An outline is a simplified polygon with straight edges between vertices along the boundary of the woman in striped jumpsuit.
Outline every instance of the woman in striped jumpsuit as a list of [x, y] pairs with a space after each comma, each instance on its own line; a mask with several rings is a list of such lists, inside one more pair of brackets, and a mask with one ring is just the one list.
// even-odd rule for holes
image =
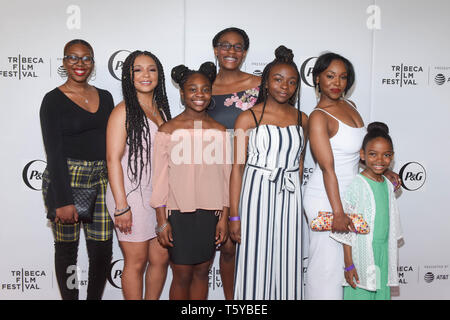
[[304, 129], [307, 120], [307, 116], [294, 107], [300, 80], [298, 70], [293, 60], [292, 51], [281, 45], [275, 52], [276, 59], [264, 68], [260, 94], [254, 107], [241, 113], [235, 124], [235, 157], [231, 177], [230, 236], [238, 243], [237, 250], [234, 295], [234, 299], [301, 299], [301, 180], [303, 157], [302, 151], [305, 144]]

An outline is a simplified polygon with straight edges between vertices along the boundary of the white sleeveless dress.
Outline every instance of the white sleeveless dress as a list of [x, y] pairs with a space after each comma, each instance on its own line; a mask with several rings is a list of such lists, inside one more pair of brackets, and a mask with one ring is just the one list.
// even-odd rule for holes
[[[339, 300], [343, 298], [343, 292], [342, 281], [344, 264], [343, 251], [342, 245], [329, 237], [330, 232], [316, 232], [309, 229], [309, 240], [308, 263], [307, 272], [305, 278], [305, 299], [320, 300]], [[338, 131], [330, 140], [334, 160], [335, 172], [337, 177], [341, 198], [352, 180], [358, 172], [360, 158], [359, 154], [366, 131], [366, 127], [356, 128], [352, 127], [344, 123], [323, 109], [317, 108], [313, 111], [317, 110], [325, 113], [336, 120], [339, 126]], [[314, 171], [305, 188], [303, 202], [304, 207], [308, 222], [309, 223], [318, 216], [318, 211], [332, 211], [324, 185], [323, 174], [317, 162]]]
[[294, 125], [286, 127], [280, 127], [272, 125], [262, 125], [251, 130], [249, 138], [247, 161], [243, 177], [239, 208], [241, 219], [241, 244], [237, 246], [234, 296], [235, 300], [274, 300], [301, 299], [302, 272], [301, 267], [301, 185], [299, 175], [299, 163], [300, 155], [304, 146], [304, 140], [302, 127]]

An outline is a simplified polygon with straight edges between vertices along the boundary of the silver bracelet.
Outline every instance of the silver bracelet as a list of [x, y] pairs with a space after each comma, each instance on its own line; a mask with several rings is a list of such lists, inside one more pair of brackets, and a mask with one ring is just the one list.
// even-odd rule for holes
[[115, 213], [120, 214], [127, 211], [131, 209], [132, 208], [128, 205], [127, 207], [123, 209], [119, 209], [115, 208]]
[[158, 234], [161, 232], [167, 227], [168, 223], [167, 220], [164, 224], [159, 227], [156, 227], [155, 229], [155, 233]]

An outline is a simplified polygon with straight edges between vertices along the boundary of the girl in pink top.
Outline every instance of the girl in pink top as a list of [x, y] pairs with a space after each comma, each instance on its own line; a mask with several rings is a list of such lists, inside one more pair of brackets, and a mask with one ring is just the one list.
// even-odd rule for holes
[[208, 273], [214, 258], [216, 246], [226, 241], [228, 232], [227, 225], [229, 206], [229, 179], [231, 170], [230, 139], [226, 132], [226, 128], [211, 118], [206, 112], [211, 100], [211, 89], [216, 73], [216, 67], [212, 62], [205, 62], [197, 72], [181, 65], [172, 69], [172, 78], [180, 87], [181, 99], [186, 108], [181, 114], [161, 126], [155, 136], [151, 206], [156, 208], [158, 225], [156, 232], [161, 246], [168, 247], [173, 277], [169, 295], [170, 299], [206, 299], [208, 294]]

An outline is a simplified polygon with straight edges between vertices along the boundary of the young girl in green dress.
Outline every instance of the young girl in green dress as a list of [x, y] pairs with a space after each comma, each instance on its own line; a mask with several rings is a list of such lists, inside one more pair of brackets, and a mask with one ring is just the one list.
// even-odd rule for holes
[[398, 209], [394, 192], [394, 186], [383, 175], [390, 165], [394, 155], [393, 145], [386, 123], [374, 122], [369, 124], [360, 154], [361, 159], [365, 162], [365, 170], [356, 176], [347, 190], [344, 197], [344, 212], [349, 213], [355, 213], [362, 214], [365, 221], [369, 224], [370, 230], [369, 234], [358, 234], [352, 233], [342, 234], [334, 233], [330, 236], [343, 244], [344, 249], [345, 277], [344, 300], [387, 300], [391, 299], [390, 287], [398, 285], [397, 261], [398, 255], [398, 240], [402, 239], [402, 234]]

